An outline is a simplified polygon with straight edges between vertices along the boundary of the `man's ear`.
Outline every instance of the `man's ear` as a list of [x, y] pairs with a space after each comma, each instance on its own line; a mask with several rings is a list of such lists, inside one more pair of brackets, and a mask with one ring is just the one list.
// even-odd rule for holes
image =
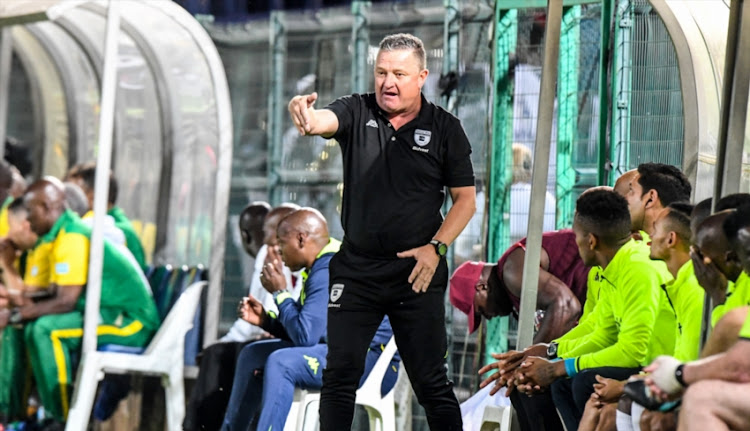
[[735, 251], [730, 248], [725, 254], [725, 260], [728, 265], [730, 265], [741, 266], [741, 261], [740, 263], [739, 257]]
[[298, 245], [300, 249], [304, 248], [305, 243], [306, 239], [306, 234], [305, 234], [302, 232], [297, 232], [297, 235]]
[[657, 203], [659, 198], [658, 193], [655, 189], [650, 189], [645, 195], [644, 197], [646, 198], [646, 202], [644, 206], [646, 209], [654, 207], [656, 203]]
[[595, 234], [588, 232], [588, 237], [589, 249], [593, 251], [594, 250], [598, 247], [599, 242], [598, 238]]
[[667, 244], [671, 247], [675, 246], [677, 242], [677, 233], [673, 231], [670, 231], [668, 234]]

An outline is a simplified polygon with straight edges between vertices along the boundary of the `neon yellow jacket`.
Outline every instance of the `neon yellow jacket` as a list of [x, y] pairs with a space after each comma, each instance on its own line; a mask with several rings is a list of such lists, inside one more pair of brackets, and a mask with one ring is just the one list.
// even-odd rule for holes
[[674, 350], [676, 323], [674, 313], [665, 294], [660, 287], [672, 278], [664, 262], [650, 260], [646, 242], [631, 240], [621, 247], [600, 275], [600, 295], [592, 315], [583, 322], [594, 329], [577, 339], [562, 339], [558, 341], [558, 355], [566, 359], [575, 358], [576, 370], [606, 366], [621, 367], [636, 367], [646, 365], [659, 354], [672, 354]]
[[726, 302], [715, 307], [712, 313], [712, 326], [715, 326], [718, 321], [729, 311], [735, 308], [750, 305], [750, 276], [743, 271], [734, 283], [728, 282]]
[[695, 276], [692, 260], [688, 260], [679, 270], [675, 279], [663, 286], [675, 314], [677, 322], [675, 348], [673, 356], [683, 362], [695, 360], [699, 355], [701, 325], [704, 299], [705, 293]]

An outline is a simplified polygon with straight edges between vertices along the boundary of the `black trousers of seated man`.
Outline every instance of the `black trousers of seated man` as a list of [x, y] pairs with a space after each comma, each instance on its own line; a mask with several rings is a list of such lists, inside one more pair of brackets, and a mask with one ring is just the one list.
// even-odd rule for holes
[[594, 391], [593, 385], [597, 383], [596, 375], [617, 380], [626, 380], [631, 376], [640, 372], [640, 368], [601, 367], [582, 370], [572, 378], [559, 379], [551, 385], [551, 389], [553, 401], [563, 421], [567, 430], [577, 430], [585, 408], [585, 405]]
[[355, 253], [345, 245], [330, 261], [329, 271], [331, 287], [328, 308], [328, 342], [329, 350], [321, 394], [320, 415], [321, 431], [339, 431], [351, 429], [356, 390], [364, 368], [367, 349], [384, 315], [389, 316], [400, 355], [419, 402], [425, 409], [430, 430], [461, 431], [462, 427], [460, 408], [453, 392], [453, 383], [448, 379], [446, 366], [447, 342], [444, 315], [444, 297], [448, 279], [446, 259], [441, 259], [428, 289], [423, 293], [414, 293], [408, 278], [416, 263], [415, 259], [378, 259]]
[[513, 406], [516, 411], [521, 431], [565, 431], [556, 409], [551, 395], [549, 391], [544, 392], [529, 396], [518, 391], [514, 390], [509, 397]]
[[237, 359], [242, 349], [252, 341], [246, 342], [221, 342], [213, 344], [202, 351], [198, 357], [199, 373], [189, 399], [183, 424], [183, 431], [214, 431], [220, 429], [231, 394]]

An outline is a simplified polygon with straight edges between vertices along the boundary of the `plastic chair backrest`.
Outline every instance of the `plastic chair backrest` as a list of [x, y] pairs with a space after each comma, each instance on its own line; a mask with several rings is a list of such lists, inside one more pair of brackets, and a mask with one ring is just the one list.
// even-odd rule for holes
[[164, 288], [174, 268], [170, 265], [163, 265], [152, 268], [147, 275], [148, 280], [155, 298], [160, 291], [160, 290]]
[[194, 315], [200, 300], [202, 290], [208, 283], [204, 281], [192, 283], [178, 299], [164, 320], [160, 328], [155, 335], [149, 345], [144, 354], [148, 354], [162, 352], [166, 354], [171, 351], [174, 347], [183, 341], [185, 333], [189, 330], [192, 325]]
[[362, 385], [357, 391], [357, 398], [365, 394], [377, 394], [378, 397], [381, 397], [381, 385], [386, 372], [391, 364], [393, 358], [397, 351], [395, 339], [392, 335], [372, 369]]

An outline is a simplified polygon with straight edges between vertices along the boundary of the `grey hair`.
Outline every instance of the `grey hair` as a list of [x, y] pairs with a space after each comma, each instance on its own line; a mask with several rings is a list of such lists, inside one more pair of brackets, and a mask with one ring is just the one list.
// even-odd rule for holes
[[379, 47], [379, 51], [411, 50], [413, 52], [417, 59], [421, 69], [426, 69], [426, 53], [422, 40], [413, 35], [405, 33], [399, 33], [386, 36], [380, 43]]

